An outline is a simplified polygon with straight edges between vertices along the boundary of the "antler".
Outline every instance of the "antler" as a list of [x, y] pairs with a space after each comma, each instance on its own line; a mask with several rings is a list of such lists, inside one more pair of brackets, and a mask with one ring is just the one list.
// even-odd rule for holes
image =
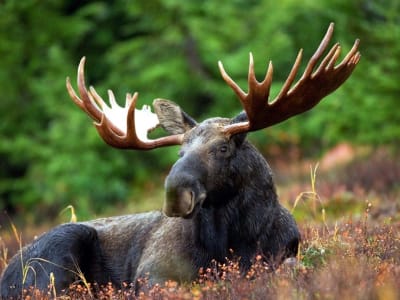
[[71, 85], [69, 77], [66, 80], [66, 86], [69, 94], [73, 101], [95, 121], [95, 125], [100, 135], [106, 143], [116, 148], [149, 150], [160, 147], [181, 144], [183, 135], [172, 135], [152, 140], [147, 138], [147, 133], [159, 125], [159, 121], [157, 115], [151, 112], [149, 106], [144, 106], [142, 110], [135, 109], [136, 103], [138, 96], [137, 92], [132, 96], [129, 92], [126, 96], [126, 102], [124, 107], [119, 106], [116, 102], [113, 92], [109, 89], [108, 93], [111, 106], [110, 108], [91, 86], [88, 92], [85, 84], [84, 73], [85, 57], [83, 57], [80, 62], [78, 69], [77, 80], [78, 89], [80, 97], [78, 97]]
[[359, 61], [360, 57], [358, 50], [359, 40], [357, 39], [352, 48], [340, 64], [335, 66], [341, 50], [339, 43], [334, 45], [322, 61], [316, 71], [314, 71], [315, 66], [330, 42], [333, 33], [334, 23], [331, 23], [324, 37], [316, 51], [309, 61], [303, 74], [296, 84], [291, 88], [293, 82], [299, 68], [302, 56], [302, 50], [300, 50], [291, 71], [278, 96], [273, 101], [268, 102], [269, 94], [272, 81], [273, 67], [270, 61], [265, 78], [262, 82], [258, 82], [255, 77], [253, 57], [250, 52], [250, 58], [248, 78], [248, 84], [249, 90], [247, 94], [237, 85], [225, 71], [221, 62], [219, 62], [219, 67], [222, 77], [238, 96], [247, 115], [248, 121], [225, 126], [225, 132], [229, 134], [234, 134], [242, 132], [253, 131], [271, 126], [310, 109], [320, 102], [324, 97], [331, 93], [344, 83], [350, 75]]

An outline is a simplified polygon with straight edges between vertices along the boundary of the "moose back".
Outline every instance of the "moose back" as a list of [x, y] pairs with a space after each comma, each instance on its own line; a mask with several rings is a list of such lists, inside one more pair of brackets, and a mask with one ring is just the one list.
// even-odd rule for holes
[[[333, 34], [333, 24], [331, 24], [319, 47], [308, 63], [302, 77], [292, 86], [300, 64], [302, 51], [298, 54], [292, 70], [277, 97], [273, 101], [268, 101], [272, 77], [272, 66], [270, 62], [264, 81], [258, 82], [255, 77], [252, 54], [250, 60], [248, 80], [249, 90], [247, 94], [228, 76], [220, 62], [219, 67], [223, 78], [238, 96], [244, 111], [233, 118], [212, 118], [198, 123], [173, 102], [160, 99], [154, 100], [155, 115], [146, 106], [142, 111], [135, 108], [138, 95], [127, 95], [124, 108], [117, 105], [111, 90], [109, 94], [111, 107], [106, 104], [92, 87], [88, 90], [84, 78], [84, 57], [78, 67], [78, 97], [67, 78], [67, 89], [73, 101], [94, 120], [97, 130], [106, 143], [116, 148], [146, 150], [169, 145], [181, 145], [178, 159], [171, 169], [165, 181], [165, 199], [162, 212], [153, 212], [107, 218], [85, 222], [63, 224], [44, 234], [25, 247], [11, 259], [1, 278], [0, 287], [0, 297], [20, 297], [24, 288], [33, 287], [46, 291], [51, 282], [59, 292], [68, 288], [70, 284], [84, 280], [101, 284], [112, 283], [119, 286], [123, 283], [136, 283], [139, 278], [148, 277], [150, 284], [159, 283], [169, 280], [188, 282], [195, 279], [200, 268], [209, 266], [212, 261], [223, 262], [227, 259], [239, 259], [241, 268], [245, 272], [251, 265], [256, 255], [260, 253], [266, 262], [273, 264], [281, 262], [284, 258], [296, 255], [300, 236], [296, 223], [288, 211], [279, 204], [270, 169], [265, 159], [246, 139], [246, 133], [271, 126], [310, 109], [324, 97], [335, 90], [349, 77], [359, 60], [358, 39], [341, 63], [336, 64], [340, 51], [340, 44], [335, 44], [317, 66]], [[156, 139], [148, 139], [147, 132], [160, 125], [169, 135]]]

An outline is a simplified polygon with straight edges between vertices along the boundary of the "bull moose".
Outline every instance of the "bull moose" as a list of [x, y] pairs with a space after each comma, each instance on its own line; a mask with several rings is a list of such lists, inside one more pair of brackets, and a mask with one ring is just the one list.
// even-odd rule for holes
[[[212, 261], [223, 262], [227, 259], [238, 259], [243, 272], [249, 269], [256, 255], [260, 254], [267, 263], [280, 263], [283, 259], [297, 254], [300, 235], [293, 217], [278, 201], [271, 170], [265, 159], [246, 138], [247, 133], [271, 126], [310, 109], [345, 82], [359, 61], [358, 39], [342, 61], [336, 65], [341, 49], [337, 42], [321, 60], [333, 34], [333, 22], [329, 27], [320, 45], [309, 61], [300, 79], [292, 88], [303, 55], [300, 50], [290, 73], [278, 95], [273, 101], [268, 101], [273, 69], [270, 62], [264, 80], [260, 82], [255, 78], [253, 58], [250, 52], [247, 94], [229, 77], [220, 61], [219, 68], [223, 78], [238, 97], [245, 110], [233, 118], [211, 118], [198, 123], [173, 102], [157, 98], [153, 103], [155, 114], [147, 108], [143, 110], [135, 109], [138, 94], [127, 94], [125, 107], [116, 104], [113, 93], [109, 91], [110, 107], [106, 104], [92, 87], [86, 88], [84, 76], [85, 57], [80, 61], [77, 77], [79, 96], [75, 93], [68, 78], [66, 83], [69, 94], [73, 101], [94, 120], [99, 134], [107, 144], [117, 148], [143, 150], [173, 145], [180, 145], [179, 158], [172, 167], [165, 181], [165, 200], [161, 211], [112, 217], [83, 222], [62, 224], [37, 238], [12, 258], [2, 275], [0, 287], [2, 298], [20, 297], [23, 289], [33, 286], [41, 290], [46, 290], [51, 282], [57, 291], [67, 290], [71, 283], [79, 282], [83, 275], [86, 281], [101, 284], [112, 283], [118, 286], [125, 282], [135, 284], [139, 278], [146, 276], [151, 284], [172, 280], [187, 282], [195, 279], [200, 268], [209, 266]], [[170, 135], [150, 140], [147, 133], [159, 125]]]

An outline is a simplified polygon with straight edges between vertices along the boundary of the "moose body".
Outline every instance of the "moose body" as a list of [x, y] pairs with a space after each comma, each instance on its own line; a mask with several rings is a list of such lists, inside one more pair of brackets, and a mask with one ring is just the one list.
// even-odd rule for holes
[[[249, 268], [256, 253], [262, 254], [266, 260], [275, 263], [288, 256], [296, 255], [300, 236], [294, 219], [278, 202], [269, 166], [265, 160], [243, 136], [238, 136], [234, 139], [219, 138], [214, 134], [225, 120], [217, 119], [198, 125], [188, 136], [188, 142], [183, 144], [179, 159], [173, 167], [166, 181], [167, 194], [164, 212], [154, 212], [106, 218], [85, 222], [63, 224], [46, 233], [22, 250], [22, 263], [19, 254], [14, 257], [3, 275], [1, 283], [1, 294], [7, 296], [16, 296], [21, 294], [22, 287], [34, 286], [44, 291], [50, 283], [50, 272], [54, 275], [57, 290], [65, 289], [70, 284], [79, 280], [78, 271], [81, 271], [87, 281], [102, 284], [111, 282], [119, 287], [123, 282], [130, 283], [140, 278], [149, 277], [150, 284], [174, 280], [181, 282], [189, 282], [195, 279], [200, 268], [209, 266], [212, 260], [223, 262], [228, 258], [239, 258], [243, 270]], [[186, 197], [187, 190], [194, 194], [194, 205], [175, 207], [176, 197]], [[22, 264], [32, 268], [28, 273], [26, 280], [22, 283]], [[174, 215], [183, 214], [185, 217], [169, 217], [164, 214]]]
[[[139, 278], [147, 277], [151, 284], [172, 280], [188, 282], [196, 278], [200, 268], [210, 266], [212, 261], [224, 262], [228, 259], [238, 259], [243, 272], [250, 267], [256, 255], [260, 254], [265, 261], [273, 265], [287, 257], [296, 255], [300, 236], [296, 223], [288, 211], [279, 204], [270, 168], [264, 158], [246, 138], [246, 133], [270, 126], [309, 109], [318, 103], [322, 98], [336, 89], [348, 78], [359, 60], [358, 40], [339, 66], [334, 66], [340, 52], [339, 44], [335, 44], [315, 72], [314, 67], [326, 48], [333, 32], [332, 23], [320, 46], [309, 62], [303, 75], [294, 87], [290, 88], [300, 64], [301, 51], [278, 97], [271, 104], [267, 101], [272, 78], [272, 64], [268, 69], [265, 79], [261, 83], [255, 79], [252, 56], [250, 57], [249, 80], [249, 93], [244, 93], [219, 65], [224, 79], [237, 95], [245, 110], [234, 118], [212, 118], [198, 123], [171, 101], [158, 99], [153, 104], [157, 115], [146, 112], [156, 123], [151, 121], [142, 128], [143, 118], [139, 123], [140, 112], [135, 109], [137, 94], [127, 96], [126, 108], [117, 107], [113, 94], [109, 92], [111, 110], [93, 88], [86, 89], [83, 70], [85, 59], [81, 60], [78, 70], [78, 86], [80, 97], [76, 95], [68, 79], [67, 86], [70, 95], [76, 104], [96, 121], [96, 128], [103, 139], [110, 145], [118, 148], [151, 149], [163, 146], [180, 145], [179, 158], [172, 168], [165, 181], [165, 199], [162, 211], [107, 218], [85, 222], [63, 224], [42, 235], [14, 256], [2, 275], [0, 286], [0, 297], [20, 297], [23, 289], [33, 286], [45, 291], [51, 283], [59, 291], [80, 280], [102, 284], [110, 282], [118, 286], [123, 283], [136, 284]], [[147, 132], [158, 125], [171, 135], [153, 140], [147, 139]], [[124, 122], [118, 124], [119, 117], [115, 118], [114, 111], [120, 113]]]

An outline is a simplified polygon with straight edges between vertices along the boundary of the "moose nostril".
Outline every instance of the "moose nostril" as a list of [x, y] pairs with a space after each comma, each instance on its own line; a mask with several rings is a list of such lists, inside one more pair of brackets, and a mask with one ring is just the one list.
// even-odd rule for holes
[[166, 197], [163, 208], [163, 212], [168, 216], [173, 217], [185, 216], [189, 214], [193, 211], [196, 201], [195, 197], [195, 193], [192, 189], [186, 188], [175, 188], [169, 189], [167, 191]]
[[189, 190], [185, 190], [179, 195], [178, 200], [180, 209], [182, 213], [188, 214], [193, 210], [195, 202], [195, 196], [193, 191]]

